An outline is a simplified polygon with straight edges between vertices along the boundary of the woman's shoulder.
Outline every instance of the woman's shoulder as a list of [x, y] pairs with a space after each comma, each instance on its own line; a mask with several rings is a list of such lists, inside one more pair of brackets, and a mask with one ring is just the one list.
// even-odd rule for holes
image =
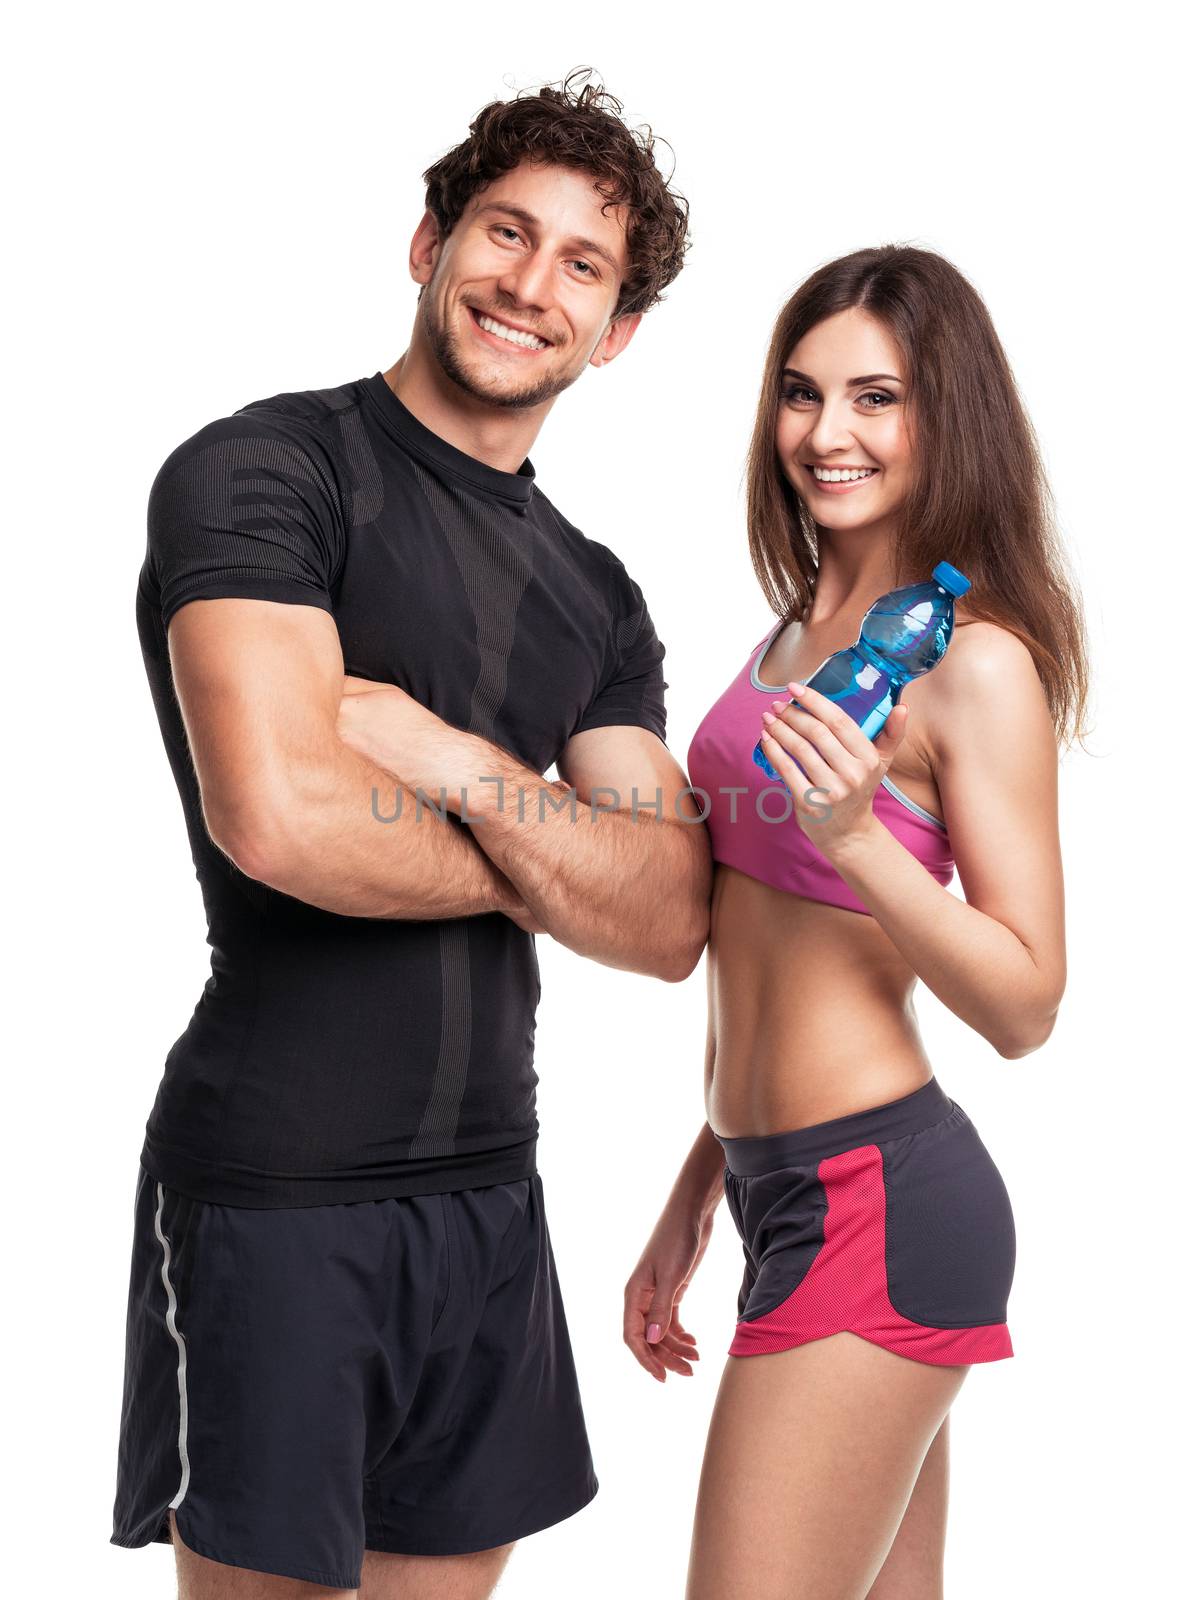
[[925, 691], [921, 699], [926, 735], [931, 748], [940, 754], [965, 727], [970, 733], [983, 726], [993, 730], [996, 720], [1006, 729], [1012, 724], [1027, 729], [1034, 723], [1050, 721], [1045, 694], [1031, 651], [1016, 633], [996, 622], [957, 615], [956, 625], [947, 653], [939, 665], [920, 682]]
[[1027, 672], [1037, 681], [1037, 674], [1031, 653], [1020, 637], [1009, 628], [986, 619], [972, 617], [957, 609], [955, 628], [946, 655], [926, 681], [945, 691], [959, 691], [978, 687], [985, 681], [1013, 674], [1023, 677]]
[[997, 622], [963, 613], [956, 608], [955, 627], [947, 653], [934, 671], [935, 677], [940, 677], [949, 665], [975, 673], [987, 670], [1007, 670], [1020, 660], [1032, 668], [1036, 661], [1011, 627], [1004, 627]]

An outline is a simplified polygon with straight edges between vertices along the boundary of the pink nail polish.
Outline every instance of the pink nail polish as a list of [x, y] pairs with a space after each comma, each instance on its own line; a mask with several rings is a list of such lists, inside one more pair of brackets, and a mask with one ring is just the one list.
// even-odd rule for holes
[[648, 1326], [646, 1338], [649, 1343], [654, 1343], [660, 1340], [662, 1331], [660, 1325], [655, 1323]]

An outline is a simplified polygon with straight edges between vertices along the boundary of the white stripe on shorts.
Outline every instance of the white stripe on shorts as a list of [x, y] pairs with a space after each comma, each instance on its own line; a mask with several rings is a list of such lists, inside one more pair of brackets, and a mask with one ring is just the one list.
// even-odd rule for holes
[[178, 1348], [178, 1384], [180, 1413], [178, 1446], [181, 1471], [180, 1485], [170, 1505], [170, 1509], [176, 1509], [183, 1500], [188, 1488], [190, 1471], [187, 1450], [187, 1433], [188, 1417], [186, 1375], [186, 1344], [177, 1326], [177, 1302], [169, 1274], [171, 1255], [169, 1242], [163, 1232], [161, 1223], [164, 1201], [163, 1184], [157, 1183], [157, 1206], [154, 1222], [155, 1233], [163, 1251], [161, 1274], [167, 1297], [166, 1325]]

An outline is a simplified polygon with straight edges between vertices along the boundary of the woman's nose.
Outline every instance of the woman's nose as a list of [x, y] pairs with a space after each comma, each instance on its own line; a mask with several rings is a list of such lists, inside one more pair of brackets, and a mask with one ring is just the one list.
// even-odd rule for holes
[[821, 457], [826, 457], [838, 450], [852, 447], [854, 437], [849, 425], [850, 418], [840, 407], [823, 403], [808, 437], [811, 452]]

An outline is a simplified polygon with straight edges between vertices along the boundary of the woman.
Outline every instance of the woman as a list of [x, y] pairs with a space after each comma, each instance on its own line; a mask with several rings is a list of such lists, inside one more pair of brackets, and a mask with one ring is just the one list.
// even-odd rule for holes
[[[1005, 358], [980, 297], [945, 259], [920, 249], [888, 247], [857, 252], [819, 269], [783, 307], [770, 346], [749, 461], [749, 540], [754, 567], [778, 620], [696, 731], [688, 773], [708, 817], [716, 863], [708, 960], [707, 1117], [626, 1290], [625, 1342], [653, 1376], [689, 1372], [697, 1348], [677, 1316], [724, 1190], [747, 1258], [736, 1333], [713, 1413], [696, 1512], [687, 1600], [816, 1595], [822, 1600], [928, 1600], [941, 1593], [947, 1489], [947, 1414], [970, 1366], [1013, 1354], [1006, 1318], [1015, 1236], [1006, 1189], [972, 1122], [939, 1084], [918, 1031], [911, 995], [918, 978], [1008, 1060], [1024, 1056], [1048, 1039], [1065, 985], [1064, 904], [1056, 805], [1058, 740], [1082, 720], [1087, 680], [1082, 619], [1056, 547], [1042, 467]], [[926, 580], [944, 559], [972, 580], [942, 664], [908, 686], [874, 745], [831, 701], [801, 685], [832, 652], [853, 644], [870, 603], [898, 585]], [[792, 801], [751, 760], [759, 736]], [[966, 902], [946, 889], [956, 867]]]

